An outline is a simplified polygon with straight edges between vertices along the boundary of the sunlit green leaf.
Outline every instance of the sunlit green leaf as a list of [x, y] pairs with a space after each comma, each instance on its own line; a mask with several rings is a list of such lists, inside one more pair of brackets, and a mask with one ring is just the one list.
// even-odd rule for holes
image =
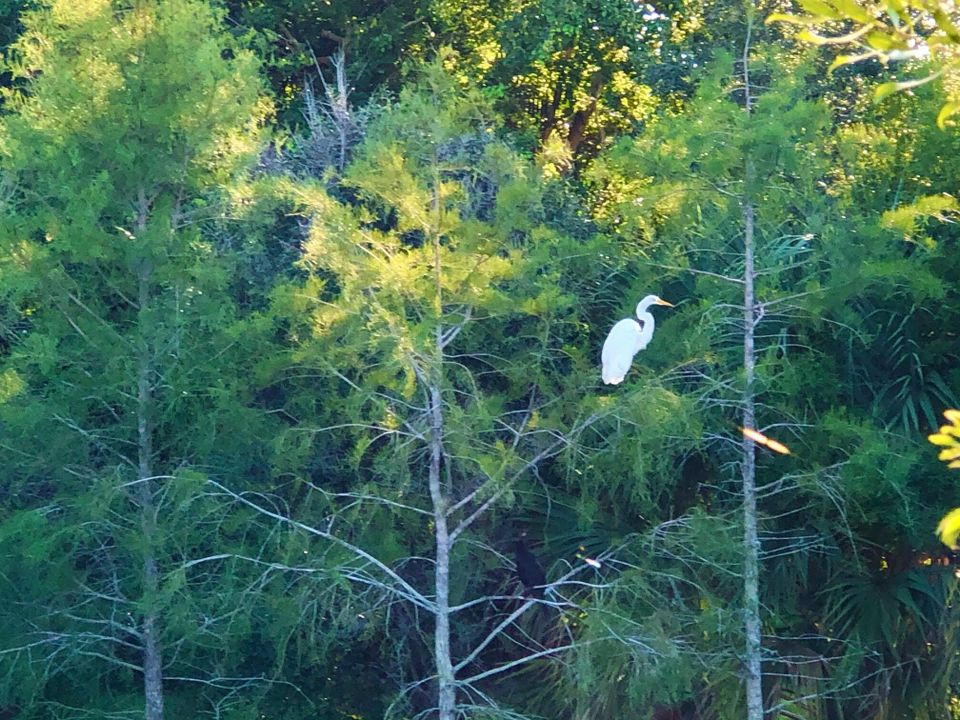
[[874, 100], [879, 101], [897, 92], [901, 89], [901, 83], [891, 81], [890, 82], [886, 82], [879, 85], [874, 89]]
[[830, 65], [828, 68], [828, 74], [832, 73], [836, 68], [843, 66], [857, 63], [869, 58], [877, 56], [873, 51], [856, 55], [838, 55]]
[[815, 17], [797, 15], [782, 13], [771, 13], [765, 20], [766, 24], [781, 22], [798, 25], [807, 26], [815, 26], [818, 22]]
[[960, 44], [960, 31], [952, 21], [942, 7], [934, 5], [931, 11], [933, 17], [938, 27], [955, 43]]
[[958, 549], [957, 541], [960, 536], [960, 508], [956, 508], [942, 518], [937, 527], [936, 532], [943, 543], [952, 549]]
[[896, 38], [884, 32], [876, 31], [867, 34], [865, 39], [868, 45], [876, 50], [887, 51], [904, 46], [902, 42]]
[[954, 102], [950, 102], [943, 105], [938, 114], [936, 119], [936, 123], [939, 128], [945, 129], [948, 120], [954, 115], [960, 112], [960, 103]]
[[847, 19], [853, 20], [857, 22], [869, 23], [875, 19], [862, 7], [854, 0], [829, 0], [832, 5]]
[[803, 30], [798, 33], [797, 36], [799, 40], [816, 45], [825, 45], [830, 43], [831, 39], [808, 30]]
[[823, 18], [835, 20], [842, 19], [842, 15], [829, 3], [822, 0], [797, 0], [802, 9], [809, 13]]

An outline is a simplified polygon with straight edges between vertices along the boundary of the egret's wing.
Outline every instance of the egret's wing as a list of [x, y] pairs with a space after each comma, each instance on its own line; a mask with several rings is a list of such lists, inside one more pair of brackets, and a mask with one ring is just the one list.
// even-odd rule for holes
[[634, 354], [645, 348], [649, 342], [650, 338], [644, 334], [643, 329], [644, 331], [645, 324], [643, 320], [638, 319], [633, 321], [636, 326], [636, 332], [634, 338]]
[[601, 354], [603, 382], [607, 384], [620, 384], [629, 371], [634, 356], [638, 348], [638, 339], [640, 335], [640, 325], [632, 319], [623, 319], [614, 325], [604, 343]]

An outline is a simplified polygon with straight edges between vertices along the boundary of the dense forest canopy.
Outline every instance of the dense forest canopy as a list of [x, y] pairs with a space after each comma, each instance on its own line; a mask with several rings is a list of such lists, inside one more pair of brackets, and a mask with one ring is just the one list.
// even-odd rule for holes
[[957, 78], [960, 14], [948, 1], [480, 0], [0, 0], [0, 693], [0, 718], [432, 719], [876, 720], [960, 718], [957, 581], [953, 546], [960, 530], [960, 487], [940, 458], [957, 468], [960, 428], [960, 395]]

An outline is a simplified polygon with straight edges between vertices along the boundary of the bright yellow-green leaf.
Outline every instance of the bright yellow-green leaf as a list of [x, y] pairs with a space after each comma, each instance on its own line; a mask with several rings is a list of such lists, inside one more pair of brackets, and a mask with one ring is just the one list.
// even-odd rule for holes
[[955, 43], [960, 43], [960, 32], [952, 22], [942, 8], [934, 6], [931, 11], [934, 19], [940, 29]]
[[24, 382], [18, 373], [13, 369], [6, 369], [0, 376], [0, 403], [5, 403], [22, 392], [25, 386]]
[[838, 55], [830, 65], [827, 70], [828, 75], [832, 73], [836, 68], [852, 63], [854, 56], [848, 55]]
[[853, 0], [831, 0], [831, 4], [835, 7], [847, 18], [858, 22], [867, 23], [871, 22], [875, 19], [864, 9]]
[[813, 15], [817, 15], [823, 18], [832, 19], [842, 19], [841, 15], [836, 9], [826, 2], [822, 0], [799, 0], [799, 4], [803, 10]]
[[940, 427], [939, 432], [940, 434], [948, 436], [955, 438], [960, 438], [960, 425], [945, 425]]
[[873, 52], [866, 52], [866, 53], [854, 55], [841, 55], [837, 56], [828, 68], [827, 73], [830, 74], [837, 68], [845, 65], [854, 64], [870, 58], [875, 57], [877, 53]]
[[900, 83], [895, 82], [886, 82], [876, 87], [874, 91], [874, 100], [879, 101], [888, 96], [898, 91]]
[[960, 410], [951, 409], [944, 412], [944, 416], [952, 424], [940, 426], [939, 432], [928, 436], [928, 441], [935, 445], [945, 448], [937, 455], [940, 460], [948, 463], [947, 467], [951, 469], [960, 469]]
[[958, 549], [957, 540], [960, 535], [960, 508], [955, 508], [942, 518], [937, 528], [936, 532], [944, 544], [954, 550]]
[[805, 29], [797, 34], [797, 38], [801, 41], [816, 45], [824, 45], [830, 43], [830, 38], [818, 35]]
[[936, 119], [936, 124], [940, 129], [944, 129], [947, 121], [950, 117], [960, 112], [960, 104], [953, 102], [949, 102], [942, 107]]
[[784, 13], [773, 13], [765, 19], [765, 24], [771, 24], [777, 22], [783, 22], [797, 25], [812, 26], [817, 24], [817, 20], [811, 16], [792, 15]]
[[877, 50], [884, 51], [888, 51], [902, 46], [902, 42], [891, 36], [879, 31], [875, 31], [867, 34], [866, 41], [869, 46]]
[[898, 27], [900, 22], [900, 18], [906, 14], [906, 7], [903, 0], [888, 0], [886, 4], [886, 9], [892, 20], [894, 25]]

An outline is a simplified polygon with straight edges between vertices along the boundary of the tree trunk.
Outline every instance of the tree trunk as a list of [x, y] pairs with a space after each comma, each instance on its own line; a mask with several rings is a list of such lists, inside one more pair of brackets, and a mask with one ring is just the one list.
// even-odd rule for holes
[[[755, 447], [752, 439], [743, 437], [742, 475], [744, 526], [744, 603], [746, 643], [745, 654], [748, 720], [763, 720], [761, 657], [761, 631], [759, 611], [759, 559], [760, 547], [757, 524], [755, 461]], [[756, 428], [754, 391], [755, 369], [755, 332], [756, 314], [754, 290], [754, 207], [748, 198], [743, 205], [745, 257], [744, 292], [744, 355], [745, 385], [743, 401], [743, 427]]]
[[455, 682], [450, 643], [449, 583], [450, 557], [450, 541], [447, 523], [447, 504], [441, 483], [442, 437], [443, 422], [440, 387], [436, 384], [430, 389], [431, 425], [429, 483], [434, 513], [436, 548], [435, 584], [436, 598], [435, 656], [438, 680], [438, 720], [455, 720]]
[[[745, 436], [743, 440], [742, 481], [744, 524], [744, 608], [747, 720], [763, 720], [760, 605], [759, 600], [759, 577], [760, 545], [758, 533], [756, 485], [755, 446], [753, 440]], [[743, 427], [756, 429], [754, 384], [755, 380], [755, 335], [757, 312], [754, 283], [755, 279], [754, 237], [755, 225], [754, 208], [751, 196], [755, 172], [752, 161], [747, 157], [745, 163], [743, 210], [744, 230], [744, 364]], [[742, 56], [745, 105], [745, 112], [750, 116], [752, 103], [749, 72], [749, 54], [752, 25], [752, 16], [748, 9], [747, 32]]]
[[602, 74], [598, 72], [592, 76], [589, 94], [590, 100], [585, 108], [575, 112], [570, 120], [567, 144], [571, 153], [575, 153], [585, 137], [587, 124], [595, 113], [597, 104], [604, 86]]
[[[156, 520], [153, 493], [151, 405], [152, 401], [151, 377], [152, 373], [151, 349], [145, 330], [150, 302], [150, 262], [144, 259], [138, 271], [138, 318], [141, 334], [137, 368], [137, 389], [138, 481], [142, 532], [144, 544], [143, 584], [146, 607], [142, 625], [143, 645], [143, 672], [146, 720], [163, 720], [162, 653], [159, 638], [159, 622], [154, 604], [159, 586], [159, 575], [154, 550]], [[147, 203], [142, 191], [139, 200], [138, 234], [142, 237], [146, 229]]]
[[429, 375], [430, 450], [429, 483], [435, 529], [436, 555], [435, 576], [436, 610], [434, 650], [438, 681], [438, 720], [454, 720], [456, 712], [456, 700], [455, 681], [450, 642], [450, 628], [449, 593], [451, 541], [448, 528], [449, 489], [444, 489], [441, 479], [444, 423], [442, 400], [442, 386], [444, 357], [443, 304], [439, 223], [440, 215], [440, 177], [438, 172], [434, 176], [433, 206], [437, 227], [433, 229], [434, 270], [435, 290], [434, 305], [436, 328], [434, 365]]
[[[153, 549], [156, 519], [153, 498], [153, 476], [151, 464], [152, 449], [149, 410], [151, 401], [149, 349], [144, 341], [138, 362], [138, 393], [137, 412], [138, 434], [138, 471], [141, 523], [145, 550], [143, 570], [144, 576], [144, 594], [146, 598], [146, 608], [143, 620], [143, 668], [145, 699], [145, 720], [163, 720], [162, 662], [157, 614], [154, 605], [159, 585], [159, 576]], [[149, 297], [147, 288], [148, 276], [145, 270], [141, 272], [139, 295], [142, 312]]]

